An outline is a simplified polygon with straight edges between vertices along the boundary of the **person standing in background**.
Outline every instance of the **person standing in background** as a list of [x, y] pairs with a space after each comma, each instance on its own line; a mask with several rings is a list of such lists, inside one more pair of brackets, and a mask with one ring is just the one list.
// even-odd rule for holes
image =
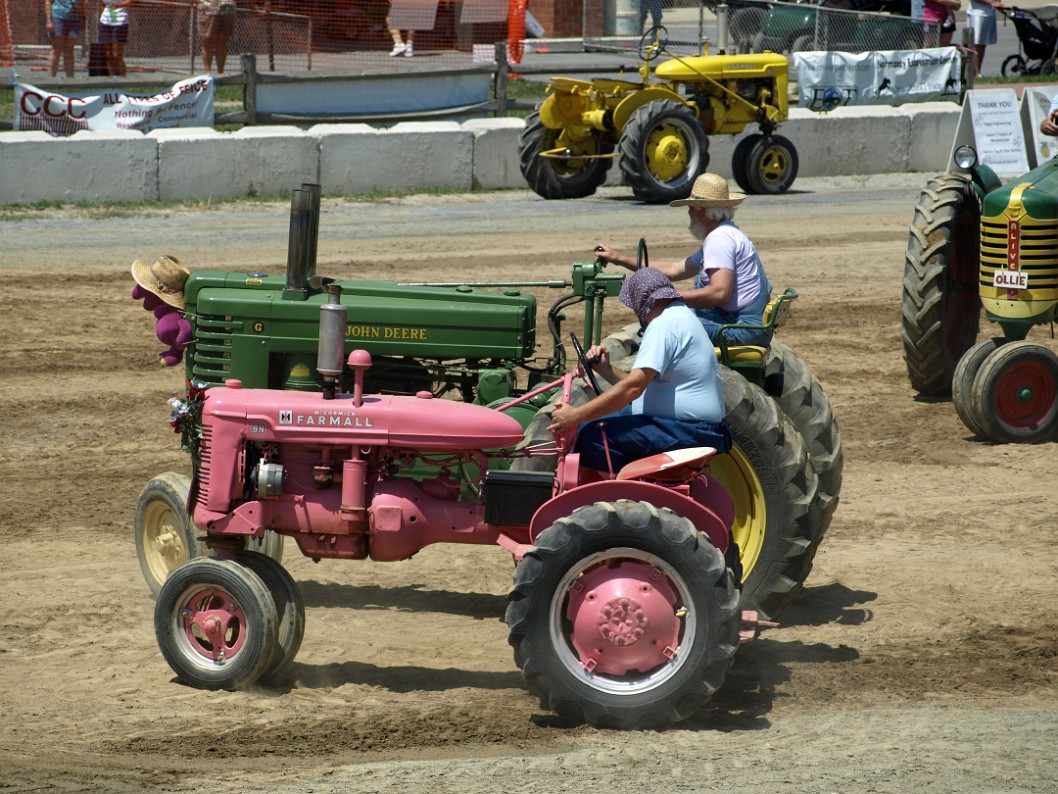
[[972, 29], [975, 53], [975, 77], [981, 77], [983, 61], [987, 45], [996, 43], [998, 39], [996, 8], [1003, 7], [1003, 3], [998, 0], [971, 0], [970, 7], [967, 12], [967, 24]]
[[128, 7], [132, 5], [133, 0], [102, 0], [103, 8], [99, 23], [99, 43], [103, 45], [106, 59], [108, 74], [114, 78], [126, 75], [126, 69], [123, 52], [128, 39], [129, 27]]
[[56, 77], [60, 58], [62, 59], [66, 77], [73, 77], [75, 73], [74, 47], [81, 34], [84, 11], [81, 0], [44, 0], [46, 24], [51, 50], [49, 57], [49, 69], [51, 77]]
[[237, 9], [233, 0], [199, 0], [197, 10], [197, 22], [198, 34], [202, 42], [204, 67], [207, 72], [212, 71], [212, 64], [215, 56], [218, 73], [224, 74], [229, 39], [234, 29]]
[[413, 57], [413, 44], [415, 33], [413, 29], [408, 29], [404, 38], [402, 38], [401, 30], [392, 26], [388, 13], [386, 19], [386, 24], [393, 41], [393, 48], [389, 54], [391, 56], [395, 56], [402, 55], [406, 57]]

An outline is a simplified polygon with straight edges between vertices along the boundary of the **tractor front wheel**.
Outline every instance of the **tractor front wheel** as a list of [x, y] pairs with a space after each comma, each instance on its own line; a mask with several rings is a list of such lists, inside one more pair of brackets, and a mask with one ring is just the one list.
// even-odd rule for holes
[[305, 605], [300, 589], [291, 575], [279, 562], [261, 553], [246, 551], [237, 554], [236, 560], [251, 570], [262, 580], [272, 597], [277, 616], [277, 638], [271, 659], [262, 672], [261, 677], [267, 679], [275, 679], [288, 667], [299, 651], [305, 631]]
[[946, 394], [951, 388], [955, 367], [960, 359], [975, 342], [978, 335], [981, 305], [978, 290], [980, 201], [969, 177], [961, 174], [946, 174], [931, 179], [921, 193], [914, 212], [905, 259], [902, 299], [902, 337], [904, 358], [912, 387], [924, 395]]
[[983, 362], [974, 381], [972, 398], [975, 410], [982, 422], [988, 437], [999, 442], [1032, 443], [1048, 440], [1053, 437], [1058, 413], [1058, 356], [1048, 348], [1033, 342], [1019, 341], [1001, 345]]
[[[210, 554], [206, 544], [197, 538], [203, 534], [192, 522], [186, 510], [190, 481], [187, 476], [172, 472], [166, 472], [150, 480], [139, 496], [134, 521], [134, 534], [141, 571], [153, 595], [157, 596], [168, 576], [175, 570], [190, 560]], [[262, 553], [278, 561], [282, 559], [284, 540], [282, 535], [268, 529], [260, 539], [251, 538], [247, 545], [249, 550]]]
[[977, 436], [987, 438], [987, 429], [983, 418], [978, 414], [978, 407], [973, 398], [973, 384], [980, 369], [984, 362], [997, 348], [1002, 343], [1003, 339], [990, 338], [974, 345], [961, 357], [954, 371], [952, 386], [952, 400], [957, 414], [967, 428]]
[[[526, 118], [526, 125], [520, 136], [520, 169], [529, 186], [544, 199], [569, 199], [589, 196], [604, 182], [610, 165], [610, 158], [591, 156], [610, 154], [614, 148], [597, 135], [574, 141], [562, 141], [563, 130], [547, 128], [542, 122], [539, 111], [535, 111]], [[553, 158], [541, 156], [542, 152], [556, 149], [564, 145], [569, 158]], [[579, 159], [576, 155], [589, 155]]]
[[510, 645], [531, 691], [539, 697], [542, 706], [570, 719], [596, 727], [627, 729], [657, 729], [687, 718], [711, 697], [722, 683], [739, 644], [738, 588], [721, 552], [687, 519], [647, 503], [624, 500], [581, 507], [542, 532], [516, 569], [506, 612]]
[[749, 181], [747, 167], [750, 152], [764, 136], [760, 133], [751, 133], [741, 139], [734, 149], [731, 162], [732, 172], [736, 182], [742, 190], [749, 194], [755, 192]]
[[165, 659], [181, 680], [196, 688], [211, 690], [233, 690], [252, 684], [265, 672], [273, 658], [277, 640], [277, 618], [274, 601], [266, 585], [254, 572], [234, 561], [214, 558], [199, 558], [189, 562], [172, 573], [158, 594], [154, 619], [157, 641]]
[[796, 179], [799, 163], [797, 152], [792, 142], [781, 135], [764, 135], [747, 150], [744, 165], [747, 180], [751, 188], [749, 192], [757, 194], [776, 194], [785, 193]]
[[687, 197], [697, 176], [706, 170], [709, 162], [708, 141], [701, 122], [691, 107], [674, 100], [659, 100], [650, 102], [634, 111], [625, 126], [619, 144], [621, 170], [625, 181], [638, 199], [651, 203], [664, 203]]

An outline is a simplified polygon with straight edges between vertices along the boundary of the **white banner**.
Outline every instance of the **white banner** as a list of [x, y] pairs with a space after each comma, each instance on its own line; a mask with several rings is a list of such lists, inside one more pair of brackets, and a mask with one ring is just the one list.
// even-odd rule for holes
[[115, 89], [98, 95], [58, 94], [26, 84], [16, 83], [14, 130], [43, 130], [54, 136], [70, 135], [83, 129], [98, 130], [132, 129], [148, 132], [156, 128], [206, 126], [213, 126], [215, 82], [210, 75], [182, 80], [163, 93], [152, 95], [125, 94]]
[[837, 52], [800, 52], [793, 55], [800, 89], [800, 106], [815, 111], [827, 111], [845, 105], [882, 105], [897, 106], [909, 102], [942, 101], [960, 101], [960, 57], [957, 48], [945, 47], [905, 51], [881, 51], [856, 54]]

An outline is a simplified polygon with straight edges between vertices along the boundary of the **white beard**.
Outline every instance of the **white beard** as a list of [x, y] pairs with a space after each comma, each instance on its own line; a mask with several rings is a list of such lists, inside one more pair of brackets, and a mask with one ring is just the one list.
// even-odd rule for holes
[[689, 228], [690, 232], [695, 239], [699, 241], [703, 241], [709, 232], [704, 224], [697, 215], [691, 215], [689, 222]]

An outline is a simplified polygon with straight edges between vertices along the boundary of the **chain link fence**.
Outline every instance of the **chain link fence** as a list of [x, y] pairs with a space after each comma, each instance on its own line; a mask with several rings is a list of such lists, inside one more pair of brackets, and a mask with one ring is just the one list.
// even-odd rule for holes
[[[525, 2], [506, 0], [237, 0], [235, 25], [227, 49], [231, 68], [238, 68], [238, 53], [255, 53], [261, 70], [284, 72], [304, 70], [365, 68], [411, 62], [403, 51], [399, 60], [389, 57], [395, 42], [390, 26], [398, 30], [402, 43], [414, 38], [413, 55], [432, 65], [445, 66], [472, 62], [475, 45], [486, 45], [490, 60], [494, 42], [508, 39], [508, 14], [519, 7], [524, 20]], [[194, 74], [204, 72], [198, 3], [190, 0], [138, 0], [129, 8], [129, 38], [124, 50], [127, 74], [150, 73]], [[46, 72], [50, 49], [43, 3], [51, 0], [0, 0], [0, 31], [10, 22], [14, 66], [23, 70]], [[102, 0], [84, 0], [85, 19], [77, 50], [77, 71], [94, 77], [93, 45], [97, 43]], [[524, 21], [518, 43], [525, 38]], [[4, 37], [0, 33], [0, 58]]]

